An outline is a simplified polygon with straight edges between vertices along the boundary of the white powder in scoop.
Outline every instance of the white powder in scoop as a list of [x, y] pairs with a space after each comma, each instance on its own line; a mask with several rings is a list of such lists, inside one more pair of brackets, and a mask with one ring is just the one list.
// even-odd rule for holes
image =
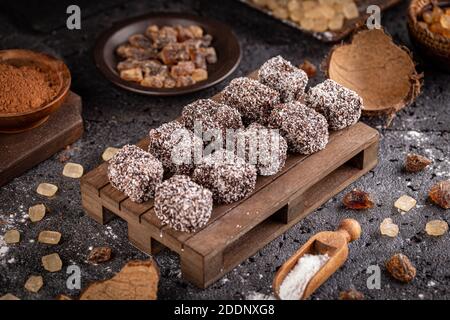
[[299, 300], [303, 295], [305, 289], [309, 282], [313, 277], [329, 259], [329, 255], [316, 255], [304, 254], [298, 261], [295, 267], [291, 270], [282, 283], [280, 287], [279, 296], [282, 300]]

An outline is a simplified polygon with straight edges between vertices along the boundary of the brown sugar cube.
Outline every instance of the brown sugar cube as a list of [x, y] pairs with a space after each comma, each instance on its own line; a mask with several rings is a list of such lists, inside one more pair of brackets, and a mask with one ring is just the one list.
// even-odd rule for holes
[[217, 55], [216, 51], [214, 47], [210, 47], [206, 48], [201, 48], [201, 51], [204, 55], [208, 63], [211, 64], [217, 63]]
[[148, 76], [143, 79], [140, 83], [141, 85], [145, 87], [158, 88], [162, 88], [164, 87], [165, 77], [160, 76], [156, 75], [157, 76]]
[[164, 81], [164, 88], [175, 88], [176, 86], [176, 80], [173, 78], [169, 76], [170, 77], [166, 77]]
[[208, 79], [208, 72], [204, 69], [202, 69], [198, 68], [197, 70], [196, 68], [192, 74], [192, 79], [196, 82], [204, 81], [204, 80]]
[[20, 235], [19, 231], [15, 230], [9, 230], [4, 234], [3, 239], [6, 244], [15, 244], [20, 242]]
[[193, 62], [189, 61], [181, 61], [176, 65], [171, 68], [171, 76], [175, 78], [182, 76], [187, 76], [192, 75], [195, 69], [195, 65]]
[[183, 42], [189, 39], [195, 38], [192, 32], [189, 28], [181, 26], [176, 26], [175, 28], [178, 34], [177, 36], [177, 40], [180, 42]]
[[42, 288], [43, 284], [43, 277], [41, 276], [30, 276], [26, 282], [24, 286], [26, 290], [30, 291], [28, 292], [36, 293]]
[[189, 86], [195, 84], [195, 82], [192, 76], [181, 76], [176, 78], [176, 87], [182, 87]]
[[181, 43], [170, 43], [164, 47], [160, 53], [160, 58], [163, 62], [166, 65], [170, 65], [175, 64], [180, 61], [187, 61], [191, 58], [190, 57], [187, 46]]
[[45, 216], [46, 212], [46, 208], [44, 204], [38, 204], [29, 208], [28, 213], [29, 217], [32, 222], [37, 222], [42, 220]]
[[157, 48], [158, 49], [164, 48], [166, 45], [175, 43], [177, 42], [178, 34], [177, 30], [173, 27], [167, 26], [165, 26], [157, 30], [154, 26], [152, 26], [147, 29], [146, 35], [150, 37], [153, 42], [153, 47]]
[[195, 38], [202, 38], [204, 33], [202, 28], [196, 25], [192, 25], [188, 27], [188, 28], [191, 32]]
[[54, 231], [41, 231], [38, 237], [38, 242], [45, 244], [55, 245], [59, 243], [61, 238], [61, 233]]
[[191, 60], [195, 65], [196, 68], [207, 69], [207, 63], [205, 55], [199, 50], [197, 49], [189, 49]]
[[45, 270], [49, 271], [50, 272], [56, 272], [61, 270], [62, 268], [62, 262], [58, 254], [56, 253], [52, 253], [54, 254], [47, 255], [42, 257], [42, 264]]
[[132, 69], [124, 70], [120, 72], [120, 77], [125, 80], [128, 81], [141, 82], [143, 79], [143, 73], [141, 68], [134, 68]]
[[137, 34], [130, 36], [128, 40], [131, 45], [138, 48], [151, 48], [152, 46], [152, 42], [149, 38], [142, 34]]

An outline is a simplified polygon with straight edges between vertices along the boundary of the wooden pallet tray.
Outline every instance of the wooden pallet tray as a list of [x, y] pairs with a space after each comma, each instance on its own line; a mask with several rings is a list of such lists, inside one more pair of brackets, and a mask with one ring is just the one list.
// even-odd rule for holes
[[[351, 127], [331, 134], [328, 146], [323, 150], [310, 156], [290, 155], [283, 170], [276, 175], [268, 177], [258, 177], [255, 191], [246, 199], [232, 204], [216, 206], [209, 222], [203, 229], [191, 234], [176, 231], [160, 223], [153, 210], [153, 200], [137, 205], [121, 192], [113, 188], [107, 178], [107, 163], [104, 163], [84, 176], [81, 181], [82, 204], [86, 212], [98, 222], [104, 224], [111, 218], [111, 213], [125, 220], [128, 225], [128, 233], [130, 242], [145, 253], [156, 254], [163, 246], [179, 254], [183, 278], [202, 288], [206, 288], [246, 259], [256, 253], [267, 244], [286, 231], [306, 216], [377, 165], [379, 133], [361, 122]], [[149, 141], [145, 139], [136, 144], [146, 150]]]

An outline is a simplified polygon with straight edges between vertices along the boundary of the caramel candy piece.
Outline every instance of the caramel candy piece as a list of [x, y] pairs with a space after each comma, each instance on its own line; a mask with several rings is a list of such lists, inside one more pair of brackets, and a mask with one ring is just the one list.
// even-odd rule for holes
[[448, 223], [442, 220], [432, 220], [427, 223], [425, 229], [426, 233], [431, 236], [441, 236], [447, 232], [449, 228]]
[[67, 177], [76, 179], [81, 178], [84, 172], [84, 168], [80, 164], [72, 163], [67, 163], [64, 168], [63, 171], [63, 175]]
[[398, 225], [394, 224], [391, 218], [387, 218], [383, 220], [383, 221], [380, 225], [380, 231], [382, 235], [385, 235], [391, 237], [395, 237], [397, 236], [399, 232], [399, 228]]
[[53, 273], [53, 272], [57, 272], [61, 270], [62, 268], [62, 262], [58, 254], [56, 253], [52, 253], [54, 254], [47, 255], [42, 257], [41, 261], [44, 268], [46, 270]]
[[58, 187], [55, 185], [47, 183], [42, 183], [38, 186], [37, 191], [37, 193], [43, 196], [49, 197], [53, 197], [56, 193], [58, 191]]
[[41, 276], [30, 276], [26, 282], [24, 286], [26, 290], [30, 291], [28, 292], [36, 293], [42, 288], [43, 284], [43, 277]]
[[36, 222], [40, 221], [45, 217], [46, 209], [45, 205], [41, 204], [37, 204], [37, 205], [30, 207], [28, 211], [29, 217], [32, 222]]
[[102, 155], [102, 159], [105, 161], [109, 161], [120, 149], [112, 147], [107, 147], [104, 151]]
[[6, 244], [15, 244], [20, 242], [20, 235], [19, 231], [15, 230], [9, 230], [4, 234], [3, 239]]
[[171, 70], [171, 75], [174, 79], [175, 78], [182, 76], [187, 76], [192, 75], [195, 69], [195, 65], [193, 62], [189, 61], [181, 61], [183, 62], [178, 62], [178, 64], [172, 67]]
[[55, 245], [59, 243], [61, 238], [61, 233], [54, 231], [41, 231], [38, 237], [38, 241], [41, 243], [46, 244]]
[[400, 197], [394, 204], [395, 207], [403, 212], [407, 212], [409, 211], [416, 206], [417, 202], [415, 199], [407, 195], [404, 195]]

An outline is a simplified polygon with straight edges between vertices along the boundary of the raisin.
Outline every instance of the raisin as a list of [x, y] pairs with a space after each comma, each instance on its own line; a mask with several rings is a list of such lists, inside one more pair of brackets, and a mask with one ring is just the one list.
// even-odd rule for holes
[[386, 263], [386, 267], [389, 273], [396, 279], [402, 282], [407, 283], [413, 280], [416, 275], [416, 268], [412, 264], [407, 256], [399, 253], [391, 257]]
[[416, 154], [408, 154], [406, 158], [405, 167], [405, 171], [413, 173], [421, 171], [433, 162], [429, 159], [423, 156]]
[[429, 196], [432, 202], [433, 202], [438, 205], [444, 209], [449, 209], [450, 207], [450, 179], [448, 180], [440, 181], [431, 188], [429, 192]]
[[363, 191], [358, 189], [355, 189], [350, 192], [344, 196], [343, 200], [343, 204], [349, 209], [358, 210], [362, 210], [372, 208], [374, 204], [369, 194]]
[[349, 289], [351, 290], [341, 292], [339, 295], [339, 300], [363, 300], [365, 299], [364, 294], [354, 289]]

